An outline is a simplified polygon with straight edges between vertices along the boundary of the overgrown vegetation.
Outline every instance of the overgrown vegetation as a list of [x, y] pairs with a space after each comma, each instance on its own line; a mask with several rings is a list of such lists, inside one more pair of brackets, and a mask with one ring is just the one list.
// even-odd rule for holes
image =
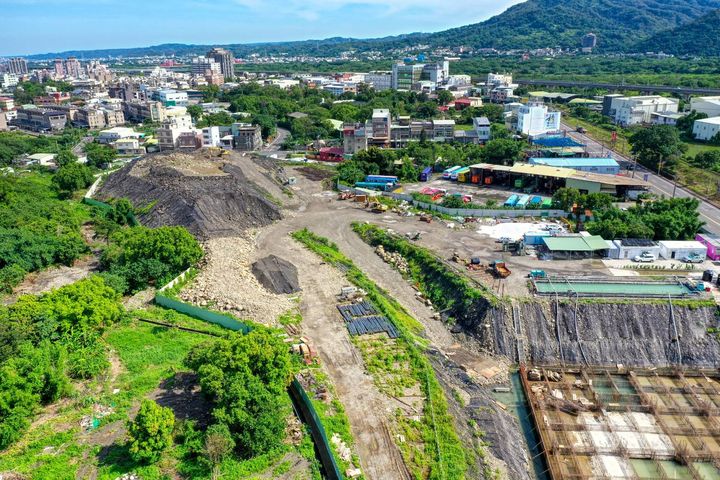
[[52, 185], [53, 177], [45, 173], [30, 173], [0, 177], [0, 293], [8, 292], [30, 272], [37, 271], [52, 265], [61, 264], [70, 266], [77, 259], [89, 250], [80, 234], [80, 228], [89, 218], [89, 211], [85, 206], [72, 200], [61, 200], [58, 192]]
[[403, 351], [411, 368], [411, 377], [419, 384], [425, 398], [422, 419], [418, 422], [400, 424], [412, 427], [413, 436], [424, 445], [406, 460], [416, 478], [441, 479], [461, 479], [465, 477], [465, 452], [454, 428], [452, 419], [449, 414], [447, 400], [430, 364], [423, 352], [425, 343], [418, 335], [422, 330], [422, 326], [406, 312], [400, 304], [366, 277], [352, 262], [340, 252], [336, 245], [324, 238], [304, 229], [291, 234], [295, 239], [320, 256], [323, 260], [344, 270], [349, 280], [367, 292], [367, 297], [396, 327], [400, 333], [397, 343]]
[[65, 128], [61, 134], [57, 135], [49, 135], [35, 136], [20, 132], [0, 132], [0, 166], [5, 166], [10, 165], [12, 161], [24, 154], [47, 153], [54, 153], [59, 154], [67, 151], [77, 144], [82, 136], [82, 130], [70, 128]]
[[235, 444], [237, 453], [244, 459], [264, 454], [281, 447], [285, 437], [286, 419], [290, 414], [290, 401], [286, 391], [292, 378], [293, 363], [286, 344], [269, 329], [257, 326], [249, 333], [204, 344], [192, 350], [186, 360], [186, 365], [197, 373], [204, 393], [212, 399], [214, 406], [212, 414], [215, 421], [228, 429]]
[[94, 276], [40, 296], [23, 296], [14, 304], [0, 310], [0, 451], [17, 440], [29, 425], [32, 417], [42, 405], [46, 405], [68, 395], [71, 391], [70, 378], [81, 379], [95, 377], [108, 366], [104, 347], [100, 339], [102, 332], [122, 317], [123, 309], [119, 302], [119, 294], [105, 284], [100, 277]]
[[101, 262], [108, 273], [124, 280], [130, 293], [141, 290], [150, 285], [162, 286], [180, 273], [196, 263], [202, 258], [203, 252], [198, 242], [182, 227], [161, 227], [154, 229], [141, 226], [117, 230], [110, 237], [110, 245], [103, 251]]

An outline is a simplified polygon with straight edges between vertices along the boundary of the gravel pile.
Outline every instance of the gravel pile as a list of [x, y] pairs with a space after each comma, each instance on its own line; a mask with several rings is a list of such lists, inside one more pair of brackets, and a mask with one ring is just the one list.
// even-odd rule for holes
[[209, 239], [205, 245], [206, 256], [200, 272], [191, 285], [179, 294], [182, 300], [204, 307], [226, 312], [241, 318], [249, 319], [267, 325], [274, 325], [276, 318], [294, 305], [288, 297], [270, 292], [260, 283], [251, 270], [251, 255], [254, 249], [253, 243], [244, 237], [224, 237]]
[[409, 266], [407, 260], [400, 254], [396, 252], [389, 252], [384, 249], [383, 245], [378, 245], [375, 250], [375, 253], [383, 259], [387, 263], [391, 265], [401, 273], [406, 275], [409, 271]]
[[288, 294], [297, 292], [301, 290], [298, 279], [297, 270], [293, 264], [285, 260], [274, 255], [270, 255], [252, 264], [252, 272], [260, 283], [269, 291], [279, 294]]
[[109, 177], [99, 190], [96, 196], [100, 201], [115, 198], [127, 198], [138, 208], [150, 206], [149, 211], [140, 216], [140, 220], [145, 226], [182, 225], [199, 238], [229, 237], [241, 235], [250, 228], [268, 225], [282, 217], [279, 208], [269, 200], [256, 185], [245, 176], [240, 168], [204, 150], [190, 153], [163, 153], [148, 156], [135, 161]]

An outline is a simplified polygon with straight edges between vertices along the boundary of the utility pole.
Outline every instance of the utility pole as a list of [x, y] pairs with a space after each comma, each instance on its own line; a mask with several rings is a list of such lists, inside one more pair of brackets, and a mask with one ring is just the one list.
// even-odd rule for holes
[[673, 186], [672, 198], [675, 198], [677, 186], [677, 174], [676, 172], [673, 176], [673, 181], [674, 179]]

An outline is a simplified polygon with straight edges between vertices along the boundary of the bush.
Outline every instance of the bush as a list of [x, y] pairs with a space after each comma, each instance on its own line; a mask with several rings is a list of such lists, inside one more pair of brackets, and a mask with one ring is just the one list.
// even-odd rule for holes
[[158, 461], [163, 452], [173, 444], [173, 430], [175, 418], [171, 408], [163, 407], [150, 400], [143, 400], [139, 411], [134, 421], [128, 423], [128, 437], [129, 453], [135, 461], [143, 463], [153, 463]]

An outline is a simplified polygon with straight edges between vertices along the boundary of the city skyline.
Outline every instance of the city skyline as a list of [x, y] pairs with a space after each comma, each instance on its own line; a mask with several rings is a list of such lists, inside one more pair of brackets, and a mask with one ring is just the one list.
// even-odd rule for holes
[[[501, 12], [520, 0], [461, 0], [447, 4], [423, 0], [392, 0], [385, 2], [378, 0], [288, 0], [235, 0], [223, 2], [204, 0], [190, 0], [146, 2], [131, 0], [120, 2], [116, 0], [6, 0], [4, 7], [5, 25], [0, 34], [0, 56], [40, 54], [76, 50], [141, 47], [169, 43], [216, 45], [320, 39], [338, 36], [364, 38], [379, 37], [417, 32], [431, 32], [482, 21]], [[35, 33], [31, 36], [25, 35], [31, 26]]]

